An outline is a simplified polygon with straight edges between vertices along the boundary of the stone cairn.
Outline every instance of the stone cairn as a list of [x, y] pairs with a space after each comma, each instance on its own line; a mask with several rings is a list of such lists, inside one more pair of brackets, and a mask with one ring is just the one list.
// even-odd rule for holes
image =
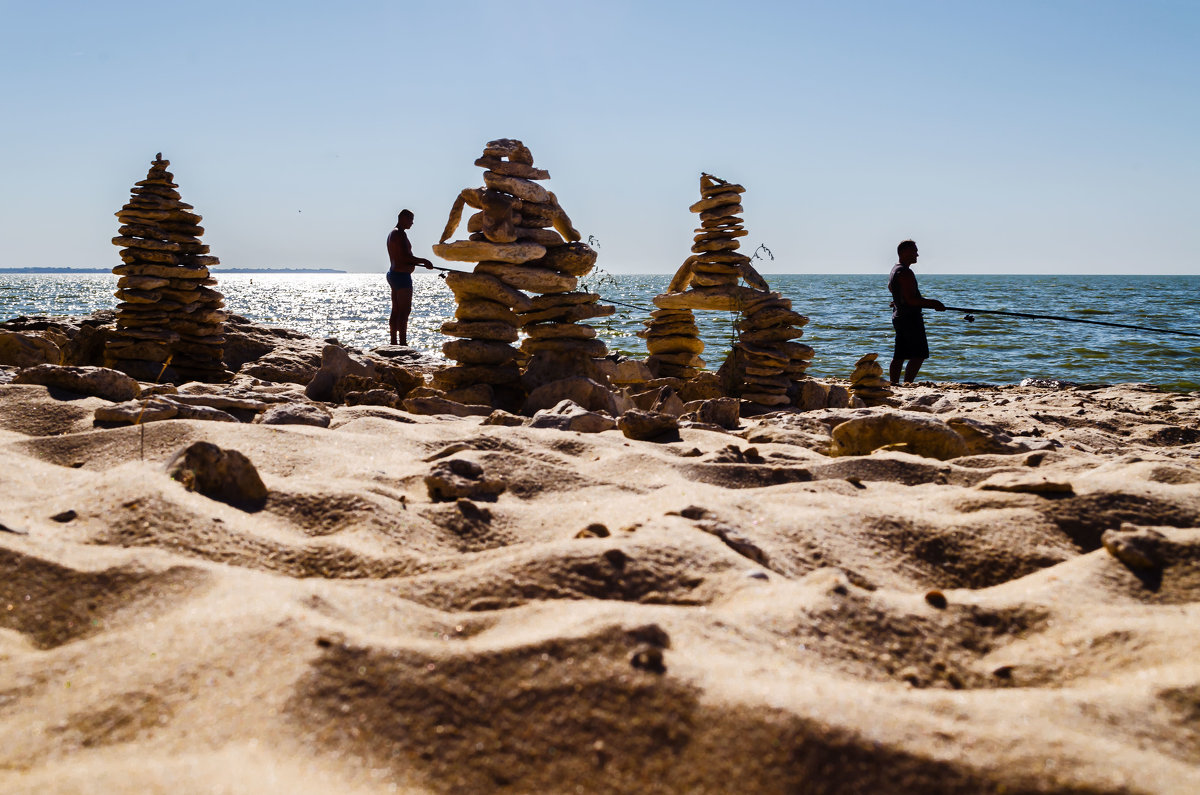
[[136, 183], [128, 202], [116, 215], [122, 224], [112, 242], [120, 248], [121, 264], [112, 270], [118, 276], [116, 329], [108, 338], [105, 349], [106, 364], [142, 380], [223, 382], [231, 376], [223, 364], [224, 324], [223, 296], [214, 289], [208, 266], [219, 262], [199, 239], [201, 218], [190, 204], [184, 203], [160, 152], [152, 163], [146, 179]]
[[[534, 166], [531, 151], [519, 140], [501, 139], [489, 142], [475, 165], [485, 168], [483, 187], [464, 189], [455, 202], [434, 254], [448, 261], [477, 263], [471, 273], [450, 273], [445, 280], [457, 299], [455, 319], [442, 325], [443, 333], [456, 338], [443, 346], [443, 352], [457, 364], [442, 370], [433, 378], [433, 386], [448, 393], [468, 390], [476, 402], [488, 402], [479, 387], [489, 388], [494, 405], [517, 404], [525, 393], [552, 381], [582, 374], [607, 385], [605, 373], [595, 361], [607, 355], [607, 349], [592, 327], [578, 321], [613, 314], [616, 307], [599, 304], [598, 294], [577, 291], [578, 278], [589, 273], [598, 254], [582, 241], [554, 194], [538, 183], [550, 178], [548, 171]], [[468, 240], [445, 242], [457, 231], [465, 205], [478, 210], [467, 220]], [[519, 349], [513, 345], [519, 338], [519, 329], [528, 334]]]
[[668, 292], [653, 299], [657, 308], [643, 333], [650, 355], [646, 363], [661, 377], [692, 378], [705, 363], [698, 356], [703, 350], [692, 312], [695, 308], [741, 312], [737, 325], [738, 339], [721, 371], [722, 384], [729, 392], [766, 407], [786, 405], [793, 401], [793, 383], [806, 377], [806, 370], [814, 349], [793, 340], [801, 336], [807, 317], [791, 311], [791, 301], [772, 291], [766, 281], [752, 266], [751, 258], [739, 252], [740, 238], [747, 234], [741, 216], [743, 187], [703, 173], [700, 182], [701, 199], [689, 208], [700, 216], [701, 226], [696, 229], [692, 251], [670, 283]]
[[867, 406], [873, 406], [884, 405], [893, 394], [889, 382], [883, 376], [883, 368], [877, 361], [878, 353], [869, 353], [858, 360], [850, 379], [850, 390], [852, 395], [860, 399]]

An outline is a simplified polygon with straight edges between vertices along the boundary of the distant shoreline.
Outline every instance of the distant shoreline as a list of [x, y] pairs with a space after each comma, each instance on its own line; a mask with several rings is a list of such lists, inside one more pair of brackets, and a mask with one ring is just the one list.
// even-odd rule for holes
[[[215, 273], [288, 274], [318, 273], [323, 274], [346, 274], [350, 272], [344, 270], [321, 268], [215, 268], [210, 270]], [[83, 274], [112, 273], [112, 268], [37, 267], [25, 268], [0, 268], [0, 274]]]
[[[1038, 278], [1081, 277], [1102, 279], [1177, 277], [1193, 279], [1200, 278], [1200, 274], [1158, 273], [1089, 274], [1085, 273], [1029, 273], [1023, 272], [1001, 273], [950, 273], [927, 271], [921, 274], [922, 278], [937, 280], [947, 278], [964, 279], [1002, 277], [1025, 277]], [[210, 269], [215, 275], [230, 274], [297, 274], [358, 275], [383, 274], [385, 270], [354, 271], [326, 268], [225, 268], [220, 267]], [[109, 274], [112, 268], [38, 267], [0, 268], [0, 276], [25, 274], [42, 275]], [[795, 277], [855, 276], [877, 278], [881, 272], [886, 276], [887, 269], [875, 271], [830, 273], [826, 272], [764, 272], [764, 278]], [[670, 277], [672, 272], [622, 272], [610, 272], [609, 276], [647, 276]], [[470, 265], [470, 263], [448, 263], [452, 265]], [[418, 275], [430, 275], [418, 270]]]

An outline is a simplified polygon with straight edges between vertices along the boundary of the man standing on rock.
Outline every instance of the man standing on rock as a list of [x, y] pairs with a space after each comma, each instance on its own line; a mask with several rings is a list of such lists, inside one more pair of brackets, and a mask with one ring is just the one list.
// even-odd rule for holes
[[386, 277], [391, 289], [391, 311], [389, 323], [391, 345], [407, 345], [407, 325], [412, 306], [413, 288], [412, 273], [417, 265], [432, 269], [432, 264], [429, 260], [415, 257], [406, 232], [413, 225], [414, 215], [408, 208], [399, 213], [396, 226], [389, 234], [387, 240], [387, 249], [390, 261], [390, 269]]
[[[920, 293], [916, 278], [911, 269], [918, 259], [918, 246], [913, 240], [904, 240], [897, 246], [898, 262], [892, 269], [888, 281], [888, 287], [893, 299], [891, 304], [893, 324], [896, 332], [894, 353], [889, 368], [890, 381], [894, 385], [899, 384], [902, 368], [905, 383], [912, 383], [929, 352], [921, 308], [931, 308], [937, 311], [944, 311], [945, 307], [940, 301], [923, 298]], [[907, 368], [903, 363], [907, 360]]]

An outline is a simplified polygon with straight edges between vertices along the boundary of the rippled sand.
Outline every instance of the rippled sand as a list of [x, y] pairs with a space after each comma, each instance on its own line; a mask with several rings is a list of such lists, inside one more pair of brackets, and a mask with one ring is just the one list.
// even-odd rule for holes
[[[939, 461], [896, 452], [827, 458], [828, 424], [816, 415], [779, 415], [748, 421], [736, 435], [691, 429], [668, 445], [631, 441], [615, 431], [589, 435], [416, 416], [385, 408], [339, 407], [331, 429], [170, 420], [137, 427], [94, 429], [90, 414], [103, 400], [54, 394], [39, 386], [0, 385], [0, 786], [5, 793], [878, 792], [1200, 792], [1200, 395], [1168, 395], [1134, 386], [1099, 389], [920, 387], [901, 393], [916, 408], [970, 417], [1046, 449]], [[184, 489], [164, 474], [164, 461], [196, 439], [246, 453], [271, 491], [265, 508], [249, 513]], [[448, 457], [467, 458], [507, 485], [497, 502], [431, 502], [423, 478]], [[1148, 568], [1104, 548], [1103, 539], [1148, 556]]]

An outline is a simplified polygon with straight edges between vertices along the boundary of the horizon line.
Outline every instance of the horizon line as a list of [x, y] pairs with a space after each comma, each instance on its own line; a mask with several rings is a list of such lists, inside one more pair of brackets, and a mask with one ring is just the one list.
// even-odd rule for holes
[[[1054, 272], [1032, 271], [982, 272], [943, 272], [924, 270], [922, 276], [1098, 276], [1102, 277], [1195, 276], [1200, 277], [1200, 273], [1154, 272]], [[308, 273], [328, 275], [358, 275], [387, 273], [387, 269], [363, 270], [349, 270], [332, 268], [282, 267], [217, 267], [209, 268], [212, 273], [287, 273], [291, 275]], [[45, 274], [62, 273], [98, 274], [111, 273], [111, 268], [100, 266], [14, 266], [0, 268], [0, 274], [9, 273]], [[829, 272], [825, 271], [810, 271], [772, 272], [763, 273], [763, 277], [780, 276], [839, 276], [862, 275], [866, 276], [886, 274], [886, 269], [873, 270]], [[658, 272], [616, 272], [604, 271], [609, 276], [673, 276], [673, 272], [668, 271]], [[414, 275], [434, 275], [417, 270]], [[579, 278], [588, 278], [589, 274]]]

